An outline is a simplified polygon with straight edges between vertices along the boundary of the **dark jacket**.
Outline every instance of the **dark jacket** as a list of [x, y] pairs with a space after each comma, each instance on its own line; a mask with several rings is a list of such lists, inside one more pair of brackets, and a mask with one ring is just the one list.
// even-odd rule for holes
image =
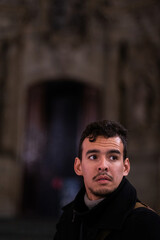
[[[54, 240], [62, 240], [66, 239], [73, 240], [99, 240], [103, 239], [110, 240], [130, 240], [134, 239], [139, 240], [145, 239], [146, 240], [160, 240], [160, 216], [153, 211], [143, 207], [138, 208], [134, 208], [137, 201], [137, 196], [135, 188], [132, 186], [126, 178], [123, 178], [122, 182], [116, 190], [112, 193], [106, 196], [107, 197], [96, 206], [89, 211], [85, 204], [84, 199], [85, 190], [83, 187], [77, 195], [74, 201], [63, 208], [63, 213], [59, 222], [57, 225], [57, 231], [55, 235]], [[99, 237], [102, 233], [103, 237]]]

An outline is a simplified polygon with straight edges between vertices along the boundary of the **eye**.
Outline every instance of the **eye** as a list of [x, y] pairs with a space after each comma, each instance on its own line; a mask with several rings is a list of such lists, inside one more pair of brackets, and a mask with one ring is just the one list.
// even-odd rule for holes
[[110, 158], [110, 160], [114, 161], [118, 159], [118, 156], [116, 155], [111, 155]]
[[93, 160], [97, 159], [97, 156], [95, 155], [90, 155], [88, 158], [91, 160]]

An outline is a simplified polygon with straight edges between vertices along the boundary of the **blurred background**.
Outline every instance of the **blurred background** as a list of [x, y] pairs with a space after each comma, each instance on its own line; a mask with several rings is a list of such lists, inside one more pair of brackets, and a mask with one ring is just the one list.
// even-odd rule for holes
[[73, 199], [81, 184], [80, 180], [74, 175], [73, 164], [77, 151], [79, 139], [81, 132], [88, 123], [95, 120], [108, 119], [120, 121], [129, 131], [129, 155], [131, 163], [131, 171], [129, 179], [137, 189], [140, 199], [160, 213], [160, 91], [160, 4], [158, 0], [119, 0], [0, 0], [0, 224], [0, 239], [23, 239], [52, 239], [55, 231], [55, 224], [61, 212], [61, 207]]

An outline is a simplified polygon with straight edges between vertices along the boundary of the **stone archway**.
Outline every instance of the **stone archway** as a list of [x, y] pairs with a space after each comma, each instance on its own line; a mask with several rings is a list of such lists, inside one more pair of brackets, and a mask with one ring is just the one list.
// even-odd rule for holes
[[23, 207], [25, 214], [50, 216], [55, 217], [59, 214], [60, 208], [74, 197], [80, 183], [79, 179], [77, 179], [73, 171], [73, 164], [77, 151], [79, 135], [82, 129], [90, 121], [97, 120], [100, 116], [99, 102], [100, 100], [99, 92], [96, 88], [79, 82], [63, 80], [64, 79], [57, 81], [47, 81], [33, 85], [28, 89], [26, 123], [24, 150], [23, 156], [25, 168], [24, 190]]

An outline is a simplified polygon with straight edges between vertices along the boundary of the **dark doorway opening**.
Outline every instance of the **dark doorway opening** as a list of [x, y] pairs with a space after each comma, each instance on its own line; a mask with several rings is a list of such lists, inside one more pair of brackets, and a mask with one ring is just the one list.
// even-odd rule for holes
[[57, 217], [60, 213], [61, 207], [73, 199], [78, 190], [81, 183], [74, 173], [73, 168], [74, 159], [77, 154], [78, 143], [81, 131], [88, 122], [96, 120], [100, 118], [101, 109], [100, 108], [100, 94], [98, 89], [78, 82], [58, 80], [60, 81], [53, 81], [43, 82], [32, 86], [28, 89], [27, 96], [27, 103], [26, 126], [24, 149], [23, 157], [25, 169], [24, 180], [23, 210], [23, 214], [27, 215], [36, 216]]

